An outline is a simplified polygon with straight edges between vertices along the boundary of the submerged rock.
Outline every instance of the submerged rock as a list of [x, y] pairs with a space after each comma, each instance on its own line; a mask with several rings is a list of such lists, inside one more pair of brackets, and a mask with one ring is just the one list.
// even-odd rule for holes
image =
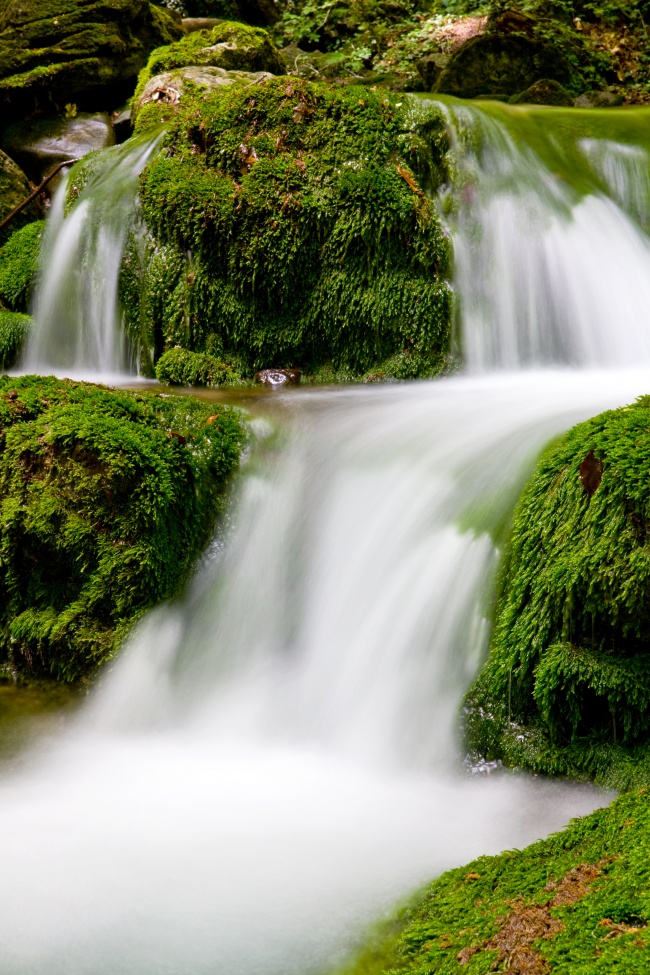
[[152, 49], [181, 37], [182, 28], [169, 12], [144, 0], [96, 0], [92, 4], [82, 0], [6, 0], [0, 8], [0, 104], [5, 123], [36, 110], [52, 111], [53, 106], [61, 111], [67, 103], [75, 103], [81, 107], [110, 107], [123, 101], [130, 93], [134, 80]]
[[650, 397], [644, 397], [631, 407], [605, 413], [577, 426], [545, 452], [517, 507], [504, 570], [489, 659], [467, 698], [469, 745], [475, 752], [541, 772], [592, 777], [603, 783], [627, 788], [631, 781], [650, 783], [650, 464]]
[[91, 152], [100, 150], [115, 144], [115, 136], [109, 116], [103, 113], [89, 114], [80, 113], [73, 118], [47, 118], [18, 123], [10, 127], [3, 136], [3, 148], [16, 160], [35, 183], [39, 183], [59, 163], [79, 159]]
[[487, 33], [470, 39], [452, 56], [437, 85], [437, 92], [465, 98], [474, 98], [481, 95], [497, 94], [511, 96], [524, 91], [540, 79], [550, 79], [565, 84], [571, 80], [572, 72], [568, 61], [558, 49], [522, 34]]
[[0, 659], [18, 672], [70, 681], [82, 679], [113, 654], [132, 623], [148, 608], [178, 591], [212, 530], [226, 481], [236, 465], [245, 434], [237, 411], [191, 399], [130, 392], [66, 380], [29, 376], [0, 379], [0, 643]]

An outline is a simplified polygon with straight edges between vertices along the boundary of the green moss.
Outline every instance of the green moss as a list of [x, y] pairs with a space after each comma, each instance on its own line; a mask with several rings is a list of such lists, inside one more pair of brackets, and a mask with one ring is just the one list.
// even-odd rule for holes
[[194, 353], [176, 346], [164, 353], [159, 360], [156, 366], [156, 378], [162, 383], [184, 386], [207, 386], [234, 385], [241, 381], [234, 369], [225, 362], [208, 353]]
[[447, 280], [449, 246], [426, 190], [434, 190], [445, 177], [446, 136], [443, 115], [435, 106], [403, 103], [390, 94], [351, 87], [343, 89], [292, 79], [273, 79], [246, 90], [227, 89], [184, 107], [170, 125], [162, 151], [142, 175], [142, 211], [152, 236], [150, 273], [144, 285], [154, 333], [164, 345], [203, 351], [210, 337], [228, 355], [240, 355], [249, 371], [260, 367], [298, 366], [309, 371], [327, 362], [360, 376], [395, 354], [418, 366], [412, 371], [423, 375], [438, 370], [448, 349], [451, 299]]
[[[643, 791], [618, 798], [611, 806], [571, 823], [568, 828], [521, 851], [508, 851], [493, 857], [482, 857], [465, 866], [443, 874], [378, 931], [356, 961], [345, 968], [339, 975], [396, 975], [401, 972], [416, 975], [487, 975], [491, 971], [552, 972], [556, 975], [642, 975], [648, 970], [650, 903], [650, 795]], [[537, 918], [549, 924], [545, 932], [543, 923], [535, 928]]]
[[4, 369], [11, 368], [15, 363], [22, 349], [28, 333], [32, 325], [32, 320], [30, 316], [23, 314], [5, 310], [0, 307], [0, 368]]
[[226, 407], [202, 404], [191, 399], [125, 392], [64, 380], [30, 376], [0, 380], [0, 656], [19, 672], [71, 681], [85, 677], [115, 652], [128, 628], [148, 608], [178, 591], [212, 529], [229, 475], [236, 465], [245, 434], [238, 413]]
[[[650, 398], [643, 398], [633, 406], [607, 412], [572, 429], [545, 452], [517, 507], [504, 566], [489, 659], [468, 696], [467, 736], [473, 749], [532, 769], [582, 775], [604, 782], [648, 781], [650, 746], [650, 408]], [[636, 774], [626, 756], [640, 763]]]
[[138, 99], [147, 83], [153, 76], [174, 69], [193, 65], [219, 67], [226, 70], [263, 71], [284, 75], [284, 63], [271, 38], [265, 30], [235, 22], [223, 22], [209, 30], [191, 32], [175, 43], [153, 50], [146, 66], [140, 73], [134, 99]]
[[41, 238], [45, 226], [44, 221], [36, 221], [16, 231], [0, 250], [0, 301], [14, 311], [27, 311], [38, 264]]

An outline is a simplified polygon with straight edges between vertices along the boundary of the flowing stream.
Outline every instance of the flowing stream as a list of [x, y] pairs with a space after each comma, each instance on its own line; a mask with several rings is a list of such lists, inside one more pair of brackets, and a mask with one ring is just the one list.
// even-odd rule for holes
[[380, 913], [439, 871], [480, 854], [525, 844], [610, 799], [595, 789], [507, 774], [463, 775], [456, 728], [459, 701], [487, 651], [489, 607], [498, 546], [519, 490], [544, 444], [571, 424], [650, 390], [650, 251], [648, 241], [648, 163], [643, 132], [648, 113], [584, 113], [468, 105], [445, 102], [454, 142], [455, 185], [439, 201], [454, 240], [459, 317], [457, 341], [467, 363], [466, 374], [445, 380], [381, 387], [300, 390], [275, 397], [253, 419], [258, 442], [241, 475], [228, 543], [209, 552], [184, 598], [148, 614], [99, 690], [68, 730], [23, 756], [19, 768], [0, 779], [0, 971], [13, 975], [307, 975], [334, 966]]

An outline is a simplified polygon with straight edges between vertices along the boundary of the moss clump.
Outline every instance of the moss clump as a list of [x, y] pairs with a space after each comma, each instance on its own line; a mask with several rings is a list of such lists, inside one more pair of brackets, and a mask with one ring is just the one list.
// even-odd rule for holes
[[237, 384], [240, 380], [235, 370], [225, 362], [207, 353], [194, 353], [181, 348], [172, 348], [163, 354], [156, 365], [156, 378], [162, 383], [184, 386], [217, 386], [225, 384], [231, 385]]
[[4, 369], [11, 368], [16, 362], [23, 347], [32, 324], [32, 318], [27, 315], [10, 311], [0, 308], [0, 368]]
[[644, 397], [632, 406], [605, 413], [575, 427], [546, 451], [518, 504], [505, 562], [489, 659], [468, 696], [468, 737], [472, 749], [541, 771], [575, 774], [622, 786], [640, 778], [650, 781], [650, 433], [650, 397]]
[[150, 50], [181, 37], [181, 27], [166, 10], [153, 6], [145, 0], [8, 0], [0, 8], [0, 103], [3, 107], [3, 121], [8, 122], [34, 110], [54, 106], [62, 110], [66, 103], [73, 102], [93, 109], [113, 107], [130, 94], [133, 80], [144, 65]]
[[179, 112], [170, 125], [161, 152], [142, 175], [142, 211], [151, 234], [150, 273], [144, 284], [155, 348], [177, 345], [202, 352], [210, 338], [227, 356], [240, 355], [248, 370], [270, 366], [297, 366], [307, 371], [327, 362], [360, 375], [398, 353], [418, 363], [418, 373], [439, 371], [448, 349], [451, 299], [446, 279], [449, 246], [427, 193], [445, 178], [446, 133], [443, 116], [436, 106], [403, 103], [389, 93], [285, 79], [272, 79], [245, 90], [230, 88], [197, 99]]
[[620, 797], [610, 807], [573, 822], [566, 829], [526, 848], [479, 859], [442, 875], [378, 932], [366, 950], [339, 975], [435, 975], [486, 975], [494, 971], [566, 975], [640, 975], [647, 971], [650, 937], [650, 797], [645, 791]]
[[19, 378], [0, 377], [0, 658], [19, 672], [71, 681], [85, 677], [114, 653], [130, 625], [149, 607], [178, 591], [212, 528], [227, 480], [236, 465], [245, 434], [237, 411], [188, 399], [120, 391], [66, 380], [30, 376]]
[[45, 226], [44, 221], [36, 221], [16, 231], [0, 250], [0, 301], [13, 311], [27, 311], [38, 264], [41, 238]]
[[134, 98], [136, 102], [149, 80], [157, 74], [188, 66], [206, 66], [251, 72], [264, 71], [281, 75], [285, 73], [284, 63], [269, 34], [263, 29], [234, 22], [224, 22], [209, 30], [193, 32], [176, 42], [153, 51], [146, 66], [140, 73]]

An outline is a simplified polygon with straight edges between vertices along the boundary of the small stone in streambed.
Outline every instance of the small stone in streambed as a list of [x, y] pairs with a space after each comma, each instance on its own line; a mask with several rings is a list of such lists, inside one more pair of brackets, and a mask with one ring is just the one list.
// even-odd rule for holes
[[302, 373], [297, 369], [265, 369], [258, 371], [255, 375], [255, 381], [263, 385], [275, 388], [287, 385], [299, 385]]
[[607, 108], [620, 106], [623, 102], [623, 96], [607, 91], [589, 91], [576, 98], [573, 104], [577, 108]]

